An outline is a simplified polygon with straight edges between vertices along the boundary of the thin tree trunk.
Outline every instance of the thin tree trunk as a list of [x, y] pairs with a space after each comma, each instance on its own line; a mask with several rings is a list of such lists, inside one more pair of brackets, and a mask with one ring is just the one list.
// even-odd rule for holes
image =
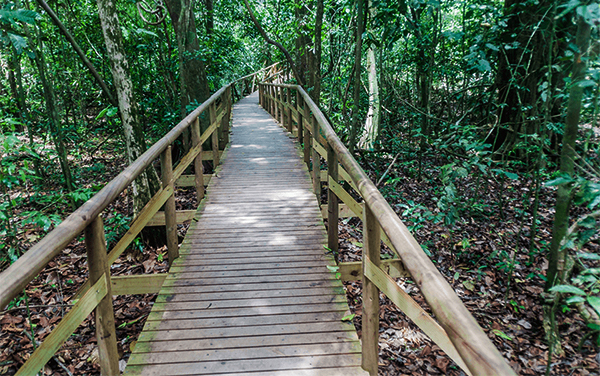
[[214, 7], [213, 0], [206, 0], [205, 7], [206, 5], [206, 28], [207, 36], [211, 39], [214, 31]]
[[362, 42], [362, 36], [364, 29], [364, 19], [365, 15], [364, 6], [364, 0], [356, 0], [357, 5], [356, 38], [355, 46], [354, 69], [353, 103], [352, 120], [349, 136], [348, 147], [350, 152], [353, 153], [356, 145], [356, 139], [358, 130], [360, 101], [361, 76]]
[[[577, 25], [576, 44], [579, 48], [579, 52], [574, 57], [568, 106], [566, 115], [560, 160], [560, 174], [574, 176], [574, 160], [576, 156], [575, 150], [583, 93], [583, 89], [578, 83], [585, 78], [586, 66], [586, 58], [590, 37], [591, 27], [582, 17], [578, 16]], [[568, 251], [560, 246], [568, 228], [572, 189], [568, 184], [558, 185], [555, 214], [549, 258], [549, 265], [547, 275], [546, 290], [564, 281], [565, 263]]]
[[[134, 95], [132, 82], [129, 71], [129, 64], [124, 51], [122, 34], [118, 17], [115, 0], [97, 0], [98, 10], [107, 51], [110, 61], [113, 80], [117, 95], [129, 163], [135, 161], [146, 149], [142, 128], [138, 118], [137, 104]], [[151, 166], [136, 179], [132, 185], [133, 191], [134, 215], [137, 215], [152, 196], [160, 187], [158, 176], [154, 168]]]
[[[363, 133], [358, 143], [358, 147], [364, 149], [372, 149], [379, 132], [381, 106], [379, 94], [379, 87], [377, 73], [376, 52], [374, 44], [370, 43], [368, 47], [367, 54], [368, 89], [369, 95], [369, 106], [364, 128]], [[372, 20], [376, 15], [376, 10], [373, 6], [371, 1], [369, 1], [369, 13]]]
[[[33, 58], [41, 81], [46, 108], [47, 115], [51, 125], [49, 132], [52, 138], [58, 157], [65, 184], [65, 188], [70, 192], [74, 191], [73, 179], [68, 160], [67, 151], [64, 142], [62, 124], [56, 106], [56, 96], [54, 90], [54, 86], [51, 79], [47, 73], [47, 67], [44, 55], [40, 52], [43, 50], [42, 45], [42, 36], [38, 27], [37, 34], [37, 46], [32, 47], [35, 57]], [[28, 28], [26, 25], [24, 29], [28, 38], [32, 39]]]
[[320, 105], [321, 79], [321, 71], [322, 49], [322, 31], [324, 7], [323, 0], [317, 0], [314, 37], [314, 53], [310, 69], [311, 83], [311, 97], [316, 104]]

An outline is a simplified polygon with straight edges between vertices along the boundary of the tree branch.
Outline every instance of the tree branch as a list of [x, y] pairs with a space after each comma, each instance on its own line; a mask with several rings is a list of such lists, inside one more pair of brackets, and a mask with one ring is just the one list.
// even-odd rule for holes
[[244, 0], [244, 2], [251, 18], [258, 30], [261, 35], [266, 42], [275, 46], [284, 54], [293, 73], [299, 85], [304, 86], [304, 83], [301, 79], [295, 67], [295, 64], [290, 54], [287, 50], [282, 44], [271, 39], [269, 37], [256, 18], [248, 2], [248, 0]]
[[118, 104], [108, 87], [91, 62], [87, 57], [69, 32], [59, 19], [58, 17], [44, 0], [37, 0], [37, 3], [43, 8], [66, 39], [67, 39], [97, 82], [105, 94], [111, 105], [118, 107]]

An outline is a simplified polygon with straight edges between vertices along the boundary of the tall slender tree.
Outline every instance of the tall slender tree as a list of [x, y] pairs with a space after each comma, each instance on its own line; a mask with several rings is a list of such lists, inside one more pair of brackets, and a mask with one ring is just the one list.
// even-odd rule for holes
[[[115, 0], [97, 0], [98, 11], [107, 52], [110, 60], [113, 80], [117, 95], [117, 100], [120, 112], [129, 163], [135, 161], [146, 149], [145, 141], [142, 128], [138, 118], [138, 105], [134, 95], [133, 86], [129, 70], [129, 64], [123, 46], [123, 38]], [[134, 215], [138, 213], [160, 187], [158, 176], [154, 168], [151, 166], [134, 181], [133, 186]]]

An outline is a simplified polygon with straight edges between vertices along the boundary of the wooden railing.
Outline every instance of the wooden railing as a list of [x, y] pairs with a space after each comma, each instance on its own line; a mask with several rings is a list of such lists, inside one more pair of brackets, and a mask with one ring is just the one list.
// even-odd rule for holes
[[[363, 254], [362, 263], [340, 263], [339, 270], [343, 280], [357, 280], [362, 278], [363, 284], [362, 343], [362, 367], [372, 375], [377, 375], [378, 360], [379, 310], [379, 291], [383, 293], [395, 304], [469, 375], [516, 375], [481, 328], [402, 222], [340, 140], [320, 110], [300, 86], [292, 85], [259, 83], [259, 99], [261, 106], [265, 109], [303, 144], [304, 160], [310, 169], [315, 194], [321, 199], [321, 178], [328, 184], [327, 202], [328, 247], [336, 253], [338, 249], [338, 220], [340, 215], [350, 216], [349, 211], [363, 220]], [[396, 284], [394, 277], [410, 275], [419, 288], [436, 317], [436, 321]], [[381, 240], [394, 251], [399, 258], [392, 260], [380, 260]], [[339, 181], [347, 182], [362, 199], [362, 203], [357, 202]], [[320, 170], [322, 156], [328, 165], [326, 172]], [[340, 206], [339, 201], [346, 205]]]
[[[198, 202], [204, 197], [204, 186], [211, 177], [203, 174], [203, 159], [212, 159], [214, 167], [218, 165], [220, 157], [219, 144], [223, 147], [228, 141], [229, 127], [232, 110], [232, 92], [236, 85], [242, 85], [248, 90], [247, 82], [257, 83], [259, 79], [268, 78], [278, 68], [276, 64], [231, 83], [216, 92], [95, 195], [69, 216], [58, 226], [30, 249], [0, 275], [0, 309], [6, 306], [16, 296], [74, 239], [84, 232], [88, 258], [89, 278], [71, 300], [76, 302], [69, 311], [18, 371], [16, 375], [35, 375], [48, 361], [91, 312], [95, 310], [96, 336], [99, 349], [99, 358], [102, 375], [119, 375], [112, 295], [158, 293], [167, 274], [140, 275], [111, 277], [110, 266], [126, 249], [144, 227], [162, 225], [166, 226], [168, 257], [170, 264], [178, 255], [177, 224], [190, 219], [194, 212], [175, 210], [174, 186], [196, 186]], [[137, 177], [159, 157], [161, 162], [162, 187], [150, 200], [132, 222], [128, 230], [107, 255], [105, 232], [101, 214]], [[188, 127], [191, 131], [192, 144], [188, 153], [174, 167], [171, 155], [171, 145]], [[209, 126], [201, 135], [199, 117], [204, 113], [208, 116]], [[202, 146], [210, 137], [213, 150], [203, 152]], [[193, 162], [196, 175], [182, 175]], [[164, 211], [158, 212], [163, 205]]]

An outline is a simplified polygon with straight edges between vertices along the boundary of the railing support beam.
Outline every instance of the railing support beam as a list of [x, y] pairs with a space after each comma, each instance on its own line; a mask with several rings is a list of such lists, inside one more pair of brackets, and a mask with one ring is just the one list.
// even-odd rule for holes
[[[107, 293], [95, 309], [95, 315], [96, 335], [99, 352], [99, 357], [101, 372], [101, 376], [111, 376], [120, 374], [118, 363], [119, 358], [116, 341], [116, 335], [114, 313], [111, 289], [110, 283], [107, 283]], [[107, 252], [103, 221], [99, 215], [85, 228], [85, 241], [88, 257], [89, 279], [93, 286], [105, 274], [108, 282], [110, 279], [110, 271], [107, 259]]]
[[195, 182], [197, 199], [198, 203], [203, 199], [205, 194], [204, 181], [204, 171], [202, 159], [202, 145], [200, 145], [200, 130], [199, 121], [197, 117], [193, 123], [191, 127], [192, 138], [193, 146], [199, 145], [200, 150], [197, 156], [195, 157], [194, 162]]
[[179, 257], [177, 231], [176, 211], [174, 191], [172, 152], [170, 144], [161, 155], [161, 171], [163, 188], [170, 187], [173, 189], [173, 193], [168, 198], [164, 205], [166, 234], [169, 266], [171, 266], [174, 260]]
[[367, 278], [364, 272], [366, 263], [370, 260], [374, 265], [380, 266], [380, 249], [381, 239], [380, 226], [375, 216], [367, 204], [365, 205], [363, 223], [363, 279], [363, 304], [362, 327], [362, 368], [370, 373], [371, 376], [377, 376], [378, 370], [378, 365], [379, 311], [379, 290], [375, 284]]
[[[337, 195], [328, 187], [328, 237], [328, 247], [335, 255], [338, 250], [338, 241], [339, 231], [338, 227], [339, 213], [339, 203]], [[338, 158], [332, 147], [328, 144], [327, 153], [327, 161], [329, 180], [333, 180], [337, 182], [339, 178], [338, 175]]]

